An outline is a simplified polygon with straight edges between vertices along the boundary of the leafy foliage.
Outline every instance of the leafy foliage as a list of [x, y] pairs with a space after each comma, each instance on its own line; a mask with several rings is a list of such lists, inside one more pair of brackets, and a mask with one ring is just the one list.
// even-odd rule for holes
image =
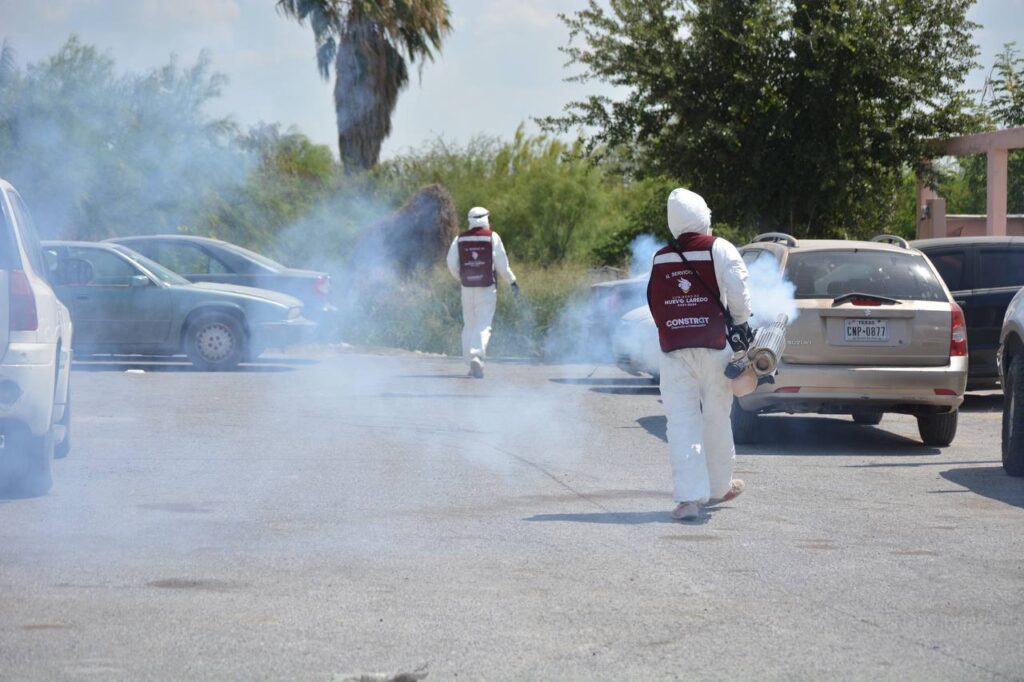
[[970, 41], [971, 24], [965, 17], [972, 0], [899, 0], [879, 4], [844, 0], [610, 0], [607, 10], [591, 0], [587, 8], [564, 20], [570, 29], [569, 58], [584, 69], [580, 79], [607, 82], [629, 90], [622, 100], [594, 97], [571, 105], [564, 117], [545, 119], [545, 125], [559, 131], [582, 125], [596, 131], [589, 140], [592, 151], [610, 150], [627, 159], [625, 165], [632, 173], [675, 176], [705, 196], [718, 217], [741, 230], [787, 229], [806, 236], [871, 234], [887, 222], [906, 167], [918, 164], [926, 138], [970, 131], [977, 123], [967, 112], [967, 97], [960, 87], [977, 51]]

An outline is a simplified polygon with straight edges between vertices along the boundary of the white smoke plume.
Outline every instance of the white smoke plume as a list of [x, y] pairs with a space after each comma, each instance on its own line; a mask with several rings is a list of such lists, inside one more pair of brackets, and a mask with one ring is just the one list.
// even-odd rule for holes
[[753, 316], [750, 323], [753, 328], [775, 322], [780, 314], [788, 315], [790, 325], [799, 314], [795, 298], [795, 284], [788, 280], [774, 257], [766, 253], [748, 267], [749, 278], [748, 283], [750, 290]]

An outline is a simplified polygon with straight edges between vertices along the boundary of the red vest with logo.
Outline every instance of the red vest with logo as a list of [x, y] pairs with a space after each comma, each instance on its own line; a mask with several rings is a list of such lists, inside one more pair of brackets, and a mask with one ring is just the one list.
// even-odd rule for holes
[[647, 292], [649, 307], [658, 329], [661, 348], [664, 352], [685, 348], [723, 349], [726, 345], [727, 329], [711, 249], [715, 238], [709, 235], [683, 234], [678, 241], [686, 257], [686, 263], [672, 245], [661, 249], [655, 255]]
[[486, 228], [473, 228], [459, 235], [458, 242], [460, 265], [460, 276], [462, 285], [466, 287], [489, 287], [495, 284], [493, 257], [493, 242], [492, 231]]

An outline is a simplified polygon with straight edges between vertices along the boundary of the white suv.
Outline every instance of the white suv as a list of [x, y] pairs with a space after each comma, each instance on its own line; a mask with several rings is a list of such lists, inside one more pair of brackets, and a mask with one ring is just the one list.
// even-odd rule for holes
[[47, 266], [31, 217], [22, 199], [10, 184], [0, 178], [0, 334], [0, 498], [45, 494], [51, 486], [51, 459], [66, 456], [70, 448], [70, 378], [72, 330], [69, 312], [57, 298], [47, 280]]

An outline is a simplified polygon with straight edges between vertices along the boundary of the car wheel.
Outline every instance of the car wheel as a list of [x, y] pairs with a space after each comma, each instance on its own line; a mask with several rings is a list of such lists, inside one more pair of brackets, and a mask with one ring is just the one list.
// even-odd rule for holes
[[757, 414], [752, 412], [747, 411], [740, 407], [738, 400], [734, 399], [730, 417], [734, 443], [739, 444], [750, 444], [754, 443], [758, 440], [759, 426], [759, 420]]
[[1004, 398], [1002, 424], [1002, 460], [1004, 469], [1009, 476], [1024, 476], [1024, 357], [1018, 355], [1012, 358], [1004, 378]]
[[230, 315], [221, 313], [210, 313], [199, 316], [189, 324], [185, 340], [186, 352], [193, 365], [198, 369], [206, 371], [223, 371], [235, 368], [247, 354], [245, 333], [237, 319]]
[[879, 411], [872, 412], [856, 412], [852, 414], [853, 421], [858, 424], [863, 425], [877, 425], [883, 420], [883, 412]]
[[925, 445], [944, 447], [950, 445], [956, 435], [958, 419], [958, 411], [954, 410], [948, 413], [917, 416], [919, 433]]
[[44, 436], [33, 436], [26, 426], [17, 425], [5, 435], [3, 456], [0, 462], [0, 488], [6, 497], [32, 497], [46, 494], [52, 486], [52, 471], [51, 464], [54, 453], [53, 427]]

